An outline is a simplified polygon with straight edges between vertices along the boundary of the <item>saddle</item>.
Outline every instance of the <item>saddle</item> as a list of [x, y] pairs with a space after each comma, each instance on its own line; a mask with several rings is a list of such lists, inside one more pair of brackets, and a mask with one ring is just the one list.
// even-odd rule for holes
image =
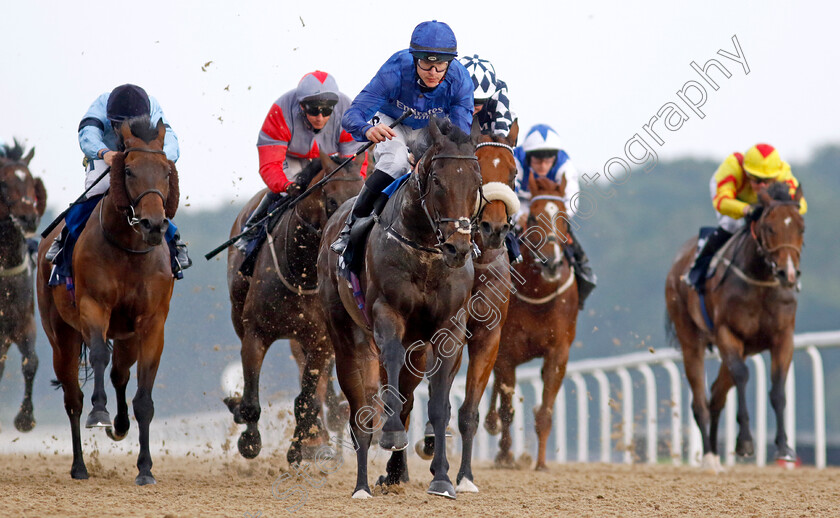
[[[254, 271], [256, 261], [263, 244], [266, 240], [269, 232], [273, 231], [282, 216], [287, 211], [283, 210], [274, 215], [271, 219], [259, 225], [256, 230], [252, 231], [245, 250], [245, 258], [238, 271], [246, 276], [252, 276]], [[267, 213], [272, 211], [287, 201], [285, 196], [279, 199], [268, 208]], [[247, 218], [245, 218], [240, 231], [244, 231]]]

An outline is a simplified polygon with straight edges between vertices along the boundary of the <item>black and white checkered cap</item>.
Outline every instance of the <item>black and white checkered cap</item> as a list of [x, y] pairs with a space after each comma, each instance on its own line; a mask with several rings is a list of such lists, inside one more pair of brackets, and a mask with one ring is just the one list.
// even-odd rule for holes
[[488, 60], [480, 59], [477, 54], [472, 56], [465, 56], [459, 59], [470, 74], [474, 87], [474, 98], [477, 100], [486, 100], [493, 96], [496, 92], [496, 74], [493, 66]]

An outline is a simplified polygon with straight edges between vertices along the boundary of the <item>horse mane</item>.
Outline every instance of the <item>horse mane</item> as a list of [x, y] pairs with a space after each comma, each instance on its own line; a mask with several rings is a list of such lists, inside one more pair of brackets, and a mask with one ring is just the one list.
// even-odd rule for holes
[[790, 188], [788, 184], [784, 182], [775, 182], [769, 186], [768, 186], [766, 191], [770, 198], [777, 201], [792, 201], [793, 199], [790, 193]]
[[436, 119], [440, 132], [444, 135], [448, 137], [450, 141], [460, 146], [463, 144], [472, 143], [470, 134], [466, 133], [457, 126], [448, 118], [443, 118], [441, 119]]
[[13, 162], [20, 162], [25, 154], [26, 149], [24, 145], [22, 144], [15, 137], [13, 146], [5, 143], [2, 145], [3, 151], [0, 155], [0, 157], [5, 157], [8, 161]]
[[[132, 135], [141, 139], [146, 143], [150, 143], [158, 137], [158, 131], [156, 127], [151, 125], [150, 116], [144, 114], [143, 116], [135, 117], [125, 120], [122, 124], [128, 124], [131, 131]], [[120, 147], [124, 149], [124, 144], [122, 141], [121, 133], [117, 132], [120, 137]]]

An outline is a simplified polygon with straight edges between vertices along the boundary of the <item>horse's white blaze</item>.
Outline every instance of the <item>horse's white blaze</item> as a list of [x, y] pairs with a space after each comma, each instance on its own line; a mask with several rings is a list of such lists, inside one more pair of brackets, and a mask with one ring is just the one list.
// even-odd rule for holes
[[498, 167], [498, 166], [500, 162], [500, 158], [494, 158], [492, 162], [493, 166], [494, 167]]
[[558, 264], [560, 261], [562, 256], [561, 255], [561, 250], [559, 244], [556, 242], [553, 243], [555, 260]]
[[545, 209], [548, 214], [551, 218], [553, 220], [555, 215], [559, 212], [559, 208], [556, 204], [552, 202], [547, 202], [546, 205]]
[[792, 284], [796, 282], [796, 269], [791, 256], [788, 256], [787, 260], [786, 269], [786, 274], [788, 282]]
[[789, 216], [784, 219], [784, 223], [787, 227], [788, 226], [790, 225], [792, 221], [792, 217]]
[[17, 169], [15, 170], [15, 174], [21, 182], [25, 181], [26, 177], [27, 176], [25, 171], [21, 169]]

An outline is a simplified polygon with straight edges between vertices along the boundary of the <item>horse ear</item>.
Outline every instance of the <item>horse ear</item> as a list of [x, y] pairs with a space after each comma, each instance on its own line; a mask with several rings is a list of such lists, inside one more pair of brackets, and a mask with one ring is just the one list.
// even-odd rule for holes
[[165, 214], [168, 219], [173, 219], [177, 211], [179, 204], [179, 199], [180, 195], [179, 188], [179, 181], [176, 167], [173, 161], [169, 160], [168, 161], [170, 169], [169, 180], [169, 192], [165, 204]]
[[319, 149], [319, 157], [323, 170], [327, 173], [333, 170], [335, 166], [333, 161], [328, 154], [327, 154], [321, 149]]
[[478, 143], [481, 136], [481, 127], [478, 121], [478, 117], [473, 117], [473, 121], [472, 121], [470, 134], [471, 140], [474, 145]]
[[47, 196], [45, 188], [43, 182], [41, 178], [35, 178], [36, 209], [39, 216], [43, 216], [45, 212], [46, 208]]
[[533, 196], [535, 192], [539, 190], [539, 184], [535, 175], [530, 175], [528, 183], [529, 189], [529, 190]]
[[757, 192], [758, 199], [763, 206], [768, 206], [772, 203], [773, 199], [771, 197], [768, 193], [766, 188], [760, 189], [758, 193]]
[[119, 133], [122, 138], [123, 144], [129, 139], [133, 137], [130, 126], [127, 122], [123, 121], [123, 122], [119, 124]]
[[159, 140], [162, 144], [165, 138], [166, 131], [166, 127], [162, 119], [159, 119], [156, 128], [158, 132], [157, 140]]
[[567, 179], [564, 173], [560, 182], [557, 186], [556, 188], [558, 193], [560, 197], [564, 197], [567, 185]]
[[507, 144], [511, 146], [511, 147], [515, 147], [518, 139], [518, 134], [519, 130], [518, 119], [513, 122], [510, 128], [509, 133], [507, 139]]
[[23, 159], [22, 162], [28, 167], [31, 160], [34, 156], [35, 148], [33, 147], [29, 152]]
[[796, 189], [793, 196], [793, 200], [797, 202], [797, 203], [801, 202], [803, 195], [802, 185], [800, 184], [799, 184]]
[[428, 127], [429, 129], [429, 133], [432, 138], [433, 144], [439, 144], [443, 137], [438, 125], [436, 117], [431, 117]]

